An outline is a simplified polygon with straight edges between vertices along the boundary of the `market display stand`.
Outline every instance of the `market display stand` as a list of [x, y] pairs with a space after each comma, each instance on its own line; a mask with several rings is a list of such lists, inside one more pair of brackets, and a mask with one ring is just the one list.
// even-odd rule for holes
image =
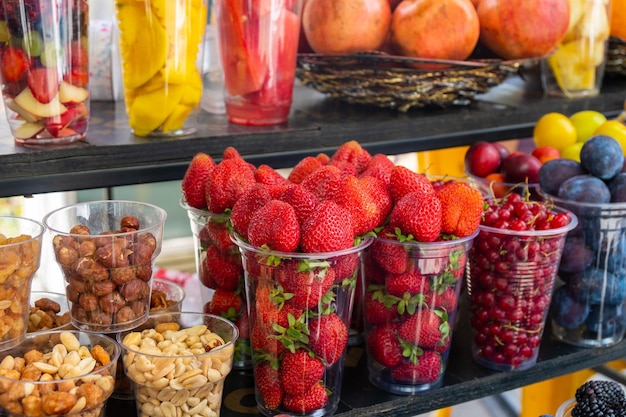
[[[483, 96], [469, 107], [422, 110], [399, 113], [393, 110], [358, 106], [327, 98], [307, 88], [297, 86], [292, 114], [286, 126], [250, 127], [228, 124], [226, 117], [201, 113], [198, 134], [185, 138], [138, 138], [130, 133], [122, 103], [92, 102], [90, 126], [86, 141], [68, 146], [33, 148], [15, 146], [5, 121], [0, 122], [0, 197], [115, 186], [182, 179], [185, 169], [195, 153], [202, 151], [219, 159], [226, 146], [233, 146], [250, 162], [257, 165], [264, 163], [276, 168], [291, 167], [303, 157], [321, 152], [332, 153], [340, 144], [355, 138], [371, 153], [394, 154], [468, 145], [478, 140], [493, 141], [529, 137], [536, 119], [545, 113], [555, 110], [569, 115], [579, 110], [594, 109], [613, 117], [621, 112], [626, 94], [626, 79], [608, 79], [600, 97], [578, 100], [544, 98], [536, 82], [513, 77]], [[537, 365], [525, 371], [503, 373], [490, 371], [474, 363], [471, 359], [469, 326], [461, 321], [454, 334], [451, 354], [443, 386], [431, 392], [406, 397], [387, 394], [370, 385], [367, 377], [366, 356], [362, 346], [351, 346], [347, 355], [339, 415], [344, 416], [388, 415], [411, 416], [490, 395], [599, 365], [626, 356], [626, 341], [611, 347], [589, 349], [570, 346], [553, 340], [546, 331]], [[251, 372], [233, 371], [227, 379], [222, 416], [256, 415]], [[133, 402], [110, 400], [106, 415], [133, 415]]]

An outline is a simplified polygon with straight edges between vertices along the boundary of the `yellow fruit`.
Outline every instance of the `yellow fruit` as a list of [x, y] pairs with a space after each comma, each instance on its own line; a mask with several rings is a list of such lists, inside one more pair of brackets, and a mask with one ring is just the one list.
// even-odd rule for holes
[[128, 111], [129, 122], [135, 134], [139, 136], [144, 136], [159, 128], [180, 102], [184, 89], [183, 85], [170, 85], [165, 89], [160, 89], [147, 94], [143, 94], [136, 97]]
[[626, 0], [612, 0], [611, 14], [610, 19], [610, 24], [611, 36], [612, 36], [626, 40]]
[[163, 133], [169, 133], [183, 128], [184, 124], [187, 119], [189, 115], [194, 109], [194, 108], [183, 105], [177, 105], [172, 112], [167, 118], [164, 122], [161, 129]]
[[576, 39], [576, 33], [575, 29], [577, 25], [584, 13], [585, 9], [585, 4], [586, 0], [569, 0], [570, 10], [570, 17], [568, 29], [565, 36], [561, 42], [565, 43]]
[[620, 122], [616, 120], [609, 120], [605, 122], [605, 123], [598, 127], [594, 133], [594, 135], [604, 135], [609, 136], [613, 138], [620, 143], [625, 156], [626, 156], [626, 126]]
[[609, 17], [607, 14], [607, 8], [603, 1], [595, 2], [591, 10], [587, 9], [576, 26], [574, 30], [576, 33], [576, 39], [584, 39], [588, 42], [606, 41], [610, 34]]
[[575, 126], [568, 117], [560, 113], [553, 112], [543, 115], [537, 122], [533, 131], [533, 139], [537, 147], [544, 146], [551, 146], [560, 151], [577, 142], [577, 134]]
[[607, 121], [606, 116], [598, 111], [590, 110], [586, 110], [582, 111], [579, 111], [569, 117], [575, 127], [577, 132], [577, 141], [583, 142], [592, 136], [598, 127]]
[[584, 144], [584, 142], [577, 142], [573, 144], [572, 144], [567, 147], [562, 151], [561, 152], [561, 158], [569, 159], [574, 160], [578, 162], [580, 162], [580, 152]]
[[597, 42], [589, 43], [579, 39], [564, 44], [559, 47], [552, 56], [548, 58], [548, 62], [552, 70], [559, 85], [564, 92], [590, 89], [594, 88], [596, 81], [596, 67], [601, 64], [604, 59], [604, 42]]

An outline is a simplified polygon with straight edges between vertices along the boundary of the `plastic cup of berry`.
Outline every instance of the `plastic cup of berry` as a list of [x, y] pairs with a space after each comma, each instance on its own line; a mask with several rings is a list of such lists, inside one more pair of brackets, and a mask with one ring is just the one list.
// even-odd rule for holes
[[458, 302], [464, 275], [468, 252], [478, 231], [469, 236], [452, 240], [424, 243], [412, 241], [401, 241], [378, 237], [365, 252], [363, 266], [362, 306], [365, 329], [365, 343], [368, 355], [368, 376], [373, 385], [385, 391], [400, 395], [409, 395], [434, 389], [442, 385], [458, 308]]
[[23, 145], [67, 144], [83, 139], [88, 128], [89, 110], [88, 26], [89, 20], [88, 0], [60, 0], [54, 3], [31, 0], [1, 0], [0, 5], [0, 23], [4, 29], [0, 35], [0, 41], [3, 51], [0, 67], [2, 74], [2, 93], [10, 129], [16, 143]]
[[626, 326], [626, 203], [588, 203], [569, 200], [546, 194], [546, 198], [556, 204], [573, 212], [578, 218], [578, 226], [568, 233], [565, 243], [565, 250], [560, 262], [558, 274], [559, 280], [555, 291], [550, 315], [553, 335], [559, 340], [573, 345], [585, 347], [599, 347], [612, 345], [620, 342], [623, 338]]
[[242, 253], [249, 312], [251, 346], [254, 352], [253, 367], [257, 407], [263, 415], [272, 416], [280, 413], [309, 417], [335, 414], [339, 405], [346, 350], [356, 282], [360, 274], [361, 255], [373, 240], [369, 237], [353, 247], [332, 252], [312, 253], [275, 251], [251, 245], [235, 234], [230, 235]]
[[552, 293], [567, 233], [577, 226], [577, 217], [567, 210], [540, 202], [525, 200], [518, 194], [511, 194], [502, 199], [487, 199], [488, 207], [485, 212], [478, 234], [469, 253], [469, 265], [467, 279], [467, 288], [470, 305], [470, 322], [472, 330], [472, 354], [475, 361], [481, 365], [497, 371], [523, 370], [532, 367], [536, 363], [550, 305]]

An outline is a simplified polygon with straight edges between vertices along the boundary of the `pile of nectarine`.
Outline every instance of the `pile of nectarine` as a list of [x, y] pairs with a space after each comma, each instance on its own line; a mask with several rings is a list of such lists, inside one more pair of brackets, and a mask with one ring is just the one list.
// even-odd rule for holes
[[498, 56], [507, 59], [519, 59], [545, 56], [557, 46], [565, 34], [569, 20], [569, 0], [304, 0], [302, 19], [302, 33], [301, 52], [314, 52], [322, 54], [347, 54], [376, 51], [431, 60], [467, 60], [480, 42]]

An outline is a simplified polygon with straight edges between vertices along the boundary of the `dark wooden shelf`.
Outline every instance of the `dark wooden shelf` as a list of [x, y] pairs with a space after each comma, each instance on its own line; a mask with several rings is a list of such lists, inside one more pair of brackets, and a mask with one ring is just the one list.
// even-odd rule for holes
[[491, 141], [529, 137], [536, 119], [546, 112], [557, 111], [568, 114], [584, 109], [594, 109], [614, 116], [621, 111], [626, 94], [626, 79], [608, 79], [600, 97], [575, 100], [559, 99], [543, 97], [541, 89], [531, 75], [526, 82], [516, 75], [468, 106], [446, 109], [416, 109], [403, 113], [388, 109], [349, 104], [322, 95], [307, 87], [296, 87], [292, 112], [288, 124], [269, 127], [252, 127], [229, 124], [226, 117], [201, 112], [198, 134], [184, 138], [139, 138], [130, 133], [122, 102], [95, 102], [91, 104], [92, 115], [86, 141], [71, 145], [31, 148], [14, 145], [5, 119], [0, 121], [0, 197], [164, 181], [181, 179], [188, 164], [195, 153], [202, 151], [219, 158], [226, 146], [234, 146], [250, 162], [256, 164], [266, 163], [276, 168], [291, 167], [303, 157], [321, 152], [331, 153], [342, 143], [356, 138], [369, 152], [393, 154], [467, 145], [479, 140]]

